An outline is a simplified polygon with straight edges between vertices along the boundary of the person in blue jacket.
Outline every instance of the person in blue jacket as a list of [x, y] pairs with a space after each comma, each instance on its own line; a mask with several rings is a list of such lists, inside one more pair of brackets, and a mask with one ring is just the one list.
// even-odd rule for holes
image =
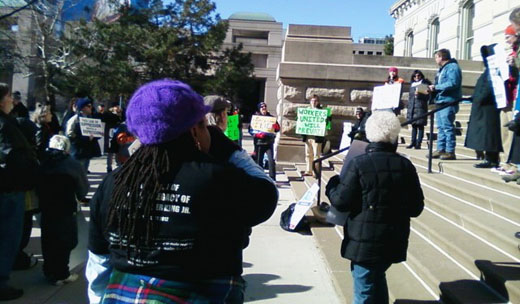
[[[435, 84], [429, 86], [430, 90], [436, 94], [435, 100], [435, 104], [440, 105], [458, 100], [462, 97], [462, 92], [461, 88], [462, 82], [462, 74], [459, 66], [456, 60], [452, 58], [448, 49], [441, 49], [435, 52], [435, 61], [440, 67], [435, 79]], [[435, 116], [437, 123], [438, 130], [437, 149], [432, 156], [434, 158], [439, 158], [443, 160], [452, 160], [456, 159], [455, 152], [456, 139], [455, 138], [455, 125], [454, 127], [455, 116], [459, 109], [458, 103], [438, 111]]]

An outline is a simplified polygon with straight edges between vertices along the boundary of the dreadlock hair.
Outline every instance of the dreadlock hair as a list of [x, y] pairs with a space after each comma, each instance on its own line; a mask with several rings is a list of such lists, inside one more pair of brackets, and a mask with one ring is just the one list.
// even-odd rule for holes
[[108, 223], [106, 227], [106, 232], [116, 232], [118, 237], [114, 242], [121, 247], [126, 247], [128, 256], [131, 251], [139, 252], [140, 248], [152, 246], [152, 237], [156, 231], [157, 225], [154, 219], [155, 202], [162, 185], [170, 181], [178, 171], [183, 161], [194, 159], [199, 152], [189, 130], [170, 142], [154, 145], [145, 145], [138, 149], [114, 176], [115, 180], [111, 201], [108, 208]]

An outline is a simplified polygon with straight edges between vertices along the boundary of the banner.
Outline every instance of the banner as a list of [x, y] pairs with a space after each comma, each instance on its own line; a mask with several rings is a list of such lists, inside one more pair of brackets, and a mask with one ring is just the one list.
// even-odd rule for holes
[[275, 133], [275, 132], [272, 126], [276, 123], [276, 117], [259, 115], [253, 115], [251, 119], [251, 124], [250, 122], [251, 128], [255, 131], [269, 133]]
[[380, 109], [393, 109], [398, 107], [401, 95], [401, 91], [402, 85], [399, 83], [396, 84], [379, 86], [374, 87], [372, 100], [372, 104], [371, 109], [372, 111]]
[[84, 117], [79, 117], [80, 123], [80, 129], [83, 136], [104, 137], [104, 126], [101, 120], [101, 119], [88, 118]]
[[298, 112], [296, 128], [296, 134], [306, 135], [321, 136], [325, 135], [327, 120], [328, 111], [320, 109], [314, 109], [305, 107], [298, 108]]
[[239, 126], [239, 116], [240, 115], [236, 114], [234, 115], [230, 115], [228, 116], [228, 120], [227, 127], [224, 133], [229, 139], [234, 140], [239, 140], [239, 131], [240, 133]]

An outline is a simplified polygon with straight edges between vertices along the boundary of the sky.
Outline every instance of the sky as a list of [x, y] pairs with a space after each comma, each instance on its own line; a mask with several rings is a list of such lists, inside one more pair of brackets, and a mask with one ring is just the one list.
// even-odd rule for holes
[[285, 29], [290, 24], [326, 25], [343, 26], [350, 26], [352, 31], [352, 37], [356, 43], [360, 37], [383, 37], [387, 35], [394, 34], [394, 20], [389, 14], [390, 7], [398, 0], [214, 0], [217, 7], [216, 11], [222, 19], [226, 19], [232, 14], [236, 12], [260, 12], [267, 13], [274, 17], [277, 22], [282, 22]]

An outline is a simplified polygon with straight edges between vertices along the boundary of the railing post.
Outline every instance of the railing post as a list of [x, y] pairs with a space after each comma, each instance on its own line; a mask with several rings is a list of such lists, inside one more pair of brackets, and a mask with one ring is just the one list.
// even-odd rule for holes
[[430, 116], [430, 132], [429, 141], [428, 164], [428, 173], [432, 173], [432, 157], [433, 149], [434, 123], [434, 117], [435, 113], [432, 113]]
[[[322, 167], [322, 163], [321, 159], [318, 163], [319, 167], [316, 174], [318, 186], [317, 201], [317, 205], [320, 206], [321, 196], [321, 183]], [[314, 164], [313, 165], [314, 167]]]

